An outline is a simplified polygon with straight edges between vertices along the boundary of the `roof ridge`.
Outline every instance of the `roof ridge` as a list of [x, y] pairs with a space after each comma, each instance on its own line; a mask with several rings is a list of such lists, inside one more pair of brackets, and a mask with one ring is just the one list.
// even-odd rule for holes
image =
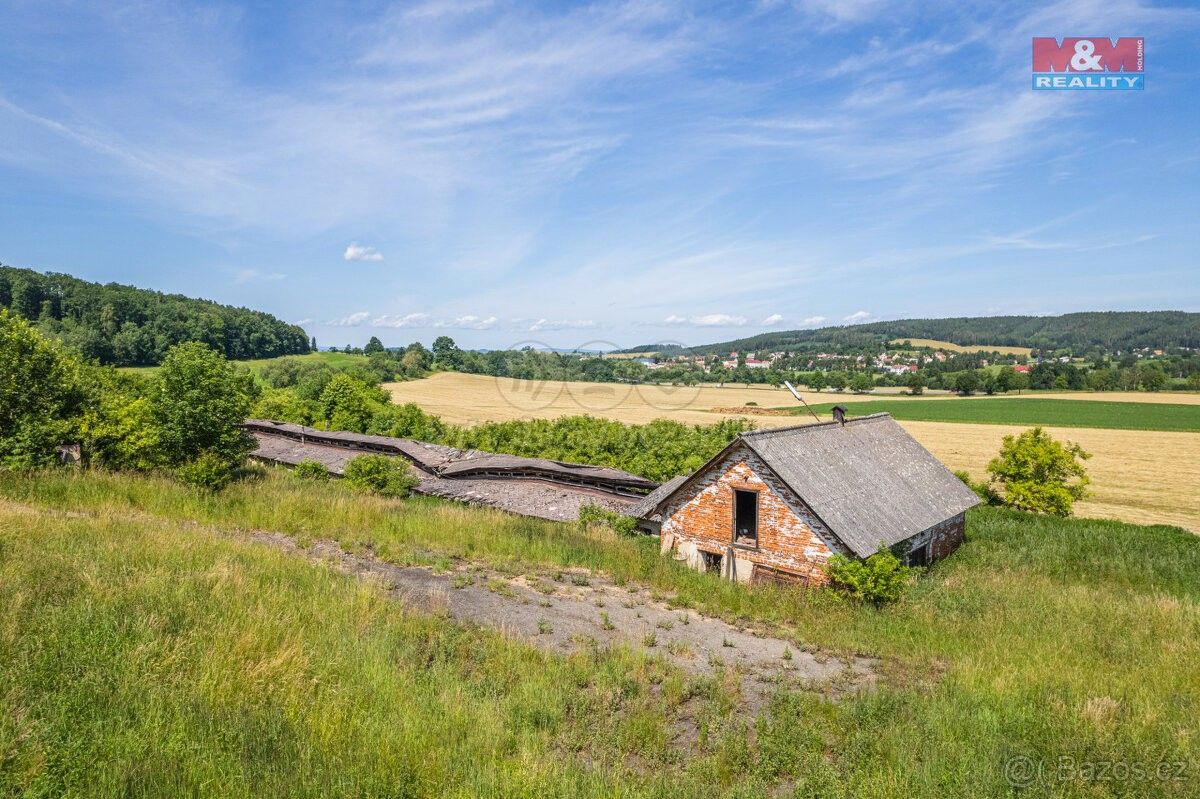
[[847, 419], [844, 423], [840, 423], [835, 420], [824, 421], [774, 428], [768, 428], [744, 432], [739, 435], [743, 438], [748, 439], [765, 437], [772, 434], [811, 430], [834, 426], [845, 426], [883, 418], [892, 418], [889, 412], [878, 412], [876, 413]]

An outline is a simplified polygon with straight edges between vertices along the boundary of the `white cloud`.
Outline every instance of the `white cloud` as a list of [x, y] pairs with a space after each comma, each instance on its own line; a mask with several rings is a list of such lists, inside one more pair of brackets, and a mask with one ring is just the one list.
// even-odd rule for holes
[[764, 326], [769, 326], [779, 324], [783, 319], [783, 315], [775, 313], [768, 316], [759, 323]]
[[383, 261], [383, 255], [374, 248], [362, 245], [353, 242], [347, 246], [343, 256], [346, 261], [378, 262]]
[[673, 326], [714, 327], [733, 327], [744, 326], [749, 320], [744, 316], [719, 313], [714, 313], [687, 317], [671, 314], [662, 321], [662, 325]]
[[746, 324], [748, 320], [743, 316], [716, 313], [691, 317], [690, 321], [694, 325], [701, 327], [711, 327], [742, 326]]
[[815, 327], [826, 321], [826, 317], [817, 315], [805, 318], [801, 322], [801, 327]]
[[485, 318], [474, 315], [466, 315], [447, 320], [440, 320], [434, 323], [432, 327], [439, 328], [481, 330], [485, 330], [490, 329], [496, 325], [498, 318], [494, 316], [489, 316]]
[[492, 6], [491, 0], [432, 0], [417, 4], [404, 12], [401, 18], [410, 22], [465, 15]]
[[370, 321], [372, 327], [405, 328], [422, 327], [427, 326], [428, 314], [422, 313], [412, 313], [401, 316], [382, 315]]
[[541, 318], [534, 322], [528, 329], [531, 332], [557, 330], [580, 329], [587, 329], [596, 327], [596, 322], [592, 320], [549, 320], [545, 318]]
[[879, 11], [883, 10], [887, 4], [884, 0], [799, 0], [794, 4], [799, 8], [819, 17], [827, 17], [835, 23], [845, 23], [860, 22], [870, 19]]
[[843, 318], [843, 321], [853, 324], [866, 321], [873, 316], [870, 312], [863, 310], [859, 310]]
[[343, 327], [351, 327], [360, 325], [370, 317], [370, 311], [358, 311], [350, 314], [339, 319], [329, 321], [326, 324], [330, 326]]

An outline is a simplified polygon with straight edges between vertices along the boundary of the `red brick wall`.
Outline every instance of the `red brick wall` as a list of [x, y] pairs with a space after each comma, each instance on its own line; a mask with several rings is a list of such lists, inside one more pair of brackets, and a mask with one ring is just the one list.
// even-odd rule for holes
[[931, 544], [931, 554], [934, 561], [942, 559], [955, 551], [963, 542], [965, 531], [965, 514], [960, 514], [934, 527]]
[[664, 509], [662, 531], [663, 548], [687, 555], [692, 546], [704, 551], [724, 554], [732, 542], [734, 489], [758, 492], [758, 548], [735, 546], [738, 580], [751, 579], [749, 563], [758, 563], [804, 576], [811, 585], [826, 582], [823, 567], [838, 545], [821, 523], [761, 461], [745, 447], [739, 447], [705, 476], [695, 489]]

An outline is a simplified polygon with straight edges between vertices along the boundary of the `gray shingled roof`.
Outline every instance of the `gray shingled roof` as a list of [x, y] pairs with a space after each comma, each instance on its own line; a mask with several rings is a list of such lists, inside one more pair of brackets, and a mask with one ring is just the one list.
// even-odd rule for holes
[[[862, 558], [874, 553], [882, 543], [891, 546], [962, 512], [979, 503], [978, 497], [886, 413], [850, 419], [844, 424], [828, 422], [744, 433], [699, 472], [704, 472], [740, 443], [749, 447], [796, 493], [846, 546]], [[655, 506], [660, 508], [668, 496], [663, 495]]]
[[638, 518], [650, 519], [656, 511], [660, 503], [688, 479], [690, 475], [680, 475], [664, 483], [647, 495], [635, 508], [627, 513]]

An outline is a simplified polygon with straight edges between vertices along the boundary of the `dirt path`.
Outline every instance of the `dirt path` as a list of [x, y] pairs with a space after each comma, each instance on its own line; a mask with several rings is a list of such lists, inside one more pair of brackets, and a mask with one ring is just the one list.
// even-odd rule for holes
[[513, 577], [475, 565], [466, 565], [440, 574], [424, 567], [399, 567], [369, 556], [349, 554], [333, 541], [319, 539], [306, 548], [284, 534], [259, 532], [251, 535], [254, 540], [325, 563], [375, 583], [405, 604], [427, 611], [444, 611], [454, 618], [496, 628], [543, 649], [564, 653], [591, 647], [625, 646], [659, 656], [685, 671], [706, 676], [730, 670], [740, 677], [743, 698], [749, 711], [760, 709], [778, 686], [811, 690], [833, 699], [874, 684], [876, 675], [873, 660], [861, 657], [843, 658], [800, 649], [787, 641], [654, 600], [647, 589], [616, 586], [605, 577], [580, 569], [564, 569], [542, 577]]
[[[672, 608], [643, 588], [617, 586], [603, 576], [581, 569], [546, 570], [544, 577], [510, 576], [476, 564], [463, 564], [442, 574], [425, 567], [399, 567], [372, 556], [348, 553], [332, 540], [317, 540], [305, 548], [291, 536], [279, 532], [233, 530], [137, 513], [127, 518], [173, 524], [190, 531], [200, 530], [263, 544], [329, 566], [375, 584], [403, 604], [425, 612], [445, 612], [455, 619], [494, 628], [546, 650], [564, 653], [595, 647], [625, 646], [658, 656], [689, 673], [707, 676], [723, 673], [737, 675], [745, 712], [756, 713], [779, 686], [818, 692], [831, 699], [875, 685], [875, 661], [861, 657], [842, 657], [795, 647], [794, 643], [682, 608]], [[44, 509], [0, 500], [0, 510], [24, 514], [48, 514], [71, 518], [88, 518], [95, 514]]]

